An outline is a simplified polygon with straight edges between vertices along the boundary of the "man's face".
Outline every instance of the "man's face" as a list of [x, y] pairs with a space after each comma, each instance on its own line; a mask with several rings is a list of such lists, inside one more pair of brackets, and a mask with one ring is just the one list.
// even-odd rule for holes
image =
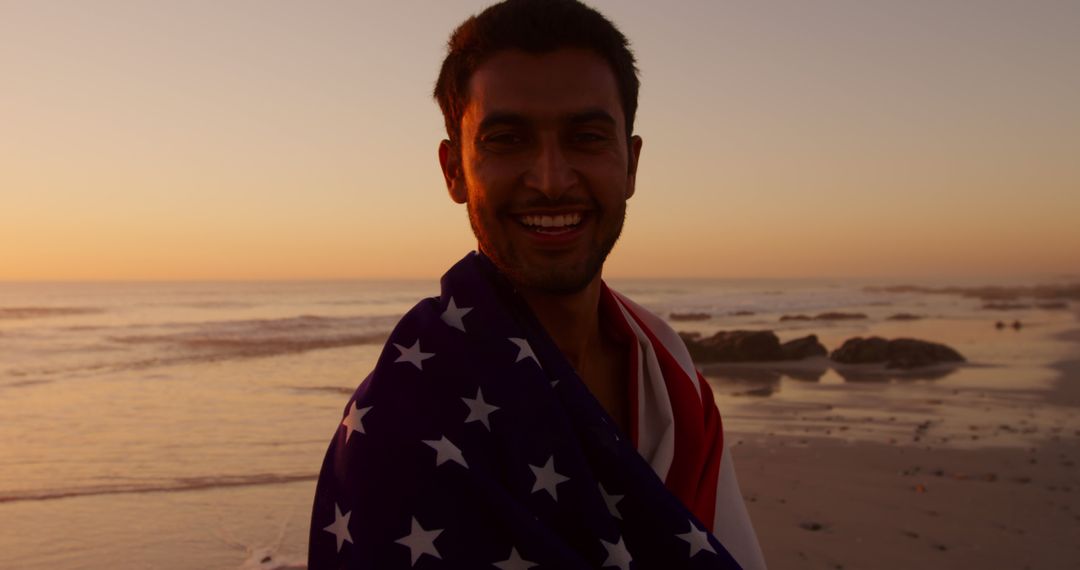
[[497, 53], [476, 70], [470, 81], [470, 98], [461, 122], [460, 155], [444, 141], [440, 149], [440, 160], [452, 199], [465, 204], [481, 250], [518, 286], [557, 295], [579, 291], [598, 278], [603, 262], [621, 233], [627, 199], [633, 194], [640, 138], [634, 137], [628, 146], [624, 115], [615, 78], [610, 66], [592, 51], [565, 49], [545, 54], [530, 54], [514, 50]]

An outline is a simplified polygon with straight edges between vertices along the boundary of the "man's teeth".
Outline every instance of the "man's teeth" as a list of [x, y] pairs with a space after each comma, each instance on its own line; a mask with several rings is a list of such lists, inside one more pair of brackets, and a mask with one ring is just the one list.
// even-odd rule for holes
[[581, 222], [582, 216], [579, 212], [570, 214], [552, 216], [548, 215], [531, 215], [523, 216], [520, 220], [526, 225], [535, 227], [552, 228], [558, 228], [577, 225]]

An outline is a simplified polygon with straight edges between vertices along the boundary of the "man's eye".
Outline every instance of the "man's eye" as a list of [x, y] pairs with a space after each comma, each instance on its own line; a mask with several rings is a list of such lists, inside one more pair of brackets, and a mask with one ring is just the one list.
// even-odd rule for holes
[[512, 132], [504, 132], [502, 133], [496, 133], [483, 137], [483, 142], [491, 145], [508, 146], [521, 144], [524, 140], [524, 138], [517, 134]]
[[573, 140], [576, 142], [586, 144], [603, 142], [608, 139], [607, 135], [603, 133], [586, 131], [582, 132], [574, 133]]

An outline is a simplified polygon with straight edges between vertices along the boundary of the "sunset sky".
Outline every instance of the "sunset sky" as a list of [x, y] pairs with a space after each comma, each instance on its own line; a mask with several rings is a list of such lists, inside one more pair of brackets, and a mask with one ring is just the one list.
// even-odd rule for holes
[[[0, 280], [435, 278], [475, 245], [463, 208], [448, 199], [435, 156], [443, 121], [430, 93], [450, 30], [488, 2], [110, 1], [0, 0]], [[643, 78], [637, 132], [645, 139], [636, 195], [630, 200], [626, 230], [606, 268], [609, 277], [859, 277], [896, 279], [1049, 276], [1080, 271], [1080, 1], [880, 1], [674, 2], [609, 0], [590, 3], [616, 22], [633, 43]]]

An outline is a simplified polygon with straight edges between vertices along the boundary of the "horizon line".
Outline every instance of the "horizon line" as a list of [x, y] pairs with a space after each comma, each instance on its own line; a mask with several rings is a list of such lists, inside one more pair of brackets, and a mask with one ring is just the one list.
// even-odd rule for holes
[[[863, 280], [873, 282], [892, 281], [897, 285], [909, 285], [919, 281], [931, 281], [939, 283], [949, 281], [991, 280], [995, 281], [1066, 280], [1080, 281], [1080, 273], [1053, 273], [1051, 274], [1020, 276], [1014, 275], [1003, 275], [933, 276], [929, 275], [889, 276], [820, 275], [816, 276], [690, 276], [683, 275], [661, 276], [620, 275], [605, 277], [604, 281], [620, 281], [624, 280], [647, 281], [676, 280], [687, 281], [790, 281], [840, 280], [851, 281]], [[363, 277], [287, 277], [243, 278], [94, 278], [86, 279], [70, 278], [48, 279], [0, 279], [0, 285], [67, 284], [161, 284], [236, 283], [323, 283], [346, 282], [424, 282], [441, 280], [441, 276], [432, 275], [421, 277], [389, 277], [383, 276]]]

